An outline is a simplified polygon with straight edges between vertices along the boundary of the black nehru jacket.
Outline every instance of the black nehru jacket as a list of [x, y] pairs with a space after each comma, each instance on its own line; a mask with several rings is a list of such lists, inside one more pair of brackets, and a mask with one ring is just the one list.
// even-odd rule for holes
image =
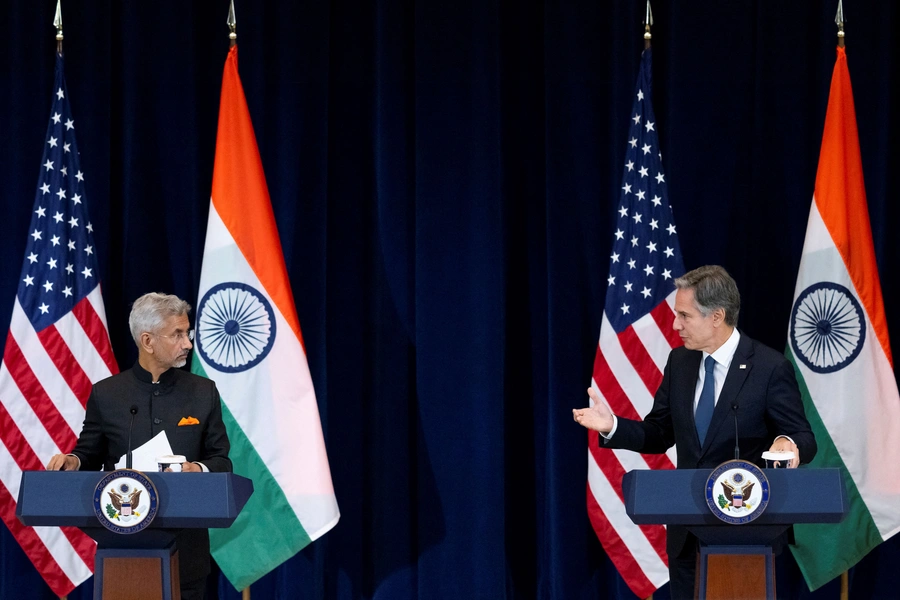
[[[81, 470], [113, 470], [115, 464], [127, 451], [132, 406], [137, 406], [132, 435], [132, 448], [138, 448], [164, 429], [174, 454], [186, 456], [187, 461], [201, 462], [212, 472], [232, 472], [232, 464], [228, 456], [230, 445], [222, 418], [221, 400], [214, 381], [177, 369], [170, 369], [161, 374], [158, 383], [153, 383], [151, 374], [137, 363], [132, 368], [94, 384], [87, 403], [84, 424], [73, 454], [81, 461]], [[209, 571], [209, 544], [207, 530], [185, 530], [178, 537], [181, 582], [189, 581], [206, 575]], [[178, 426], [180, 421], [189, 417], [196, 419], [198, 424]]]

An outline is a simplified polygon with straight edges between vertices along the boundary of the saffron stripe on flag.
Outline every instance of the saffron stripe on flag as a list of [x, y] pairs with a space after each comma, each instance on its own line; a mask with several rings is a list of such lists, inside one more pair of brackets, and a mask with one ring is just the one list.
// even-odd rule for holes
[[[900, 464], [900, 439], [896, 425], [900, 420], [900, 394], [892, 367], [890, 345], [866, 199], [854, 103], [845, 49], [839, 46], [830, 88], [814, 192], [794, 297], [797, 311], [824, 305], [823, 297], [836, 300], [822, 317], [833, 324], [841, 317], [851, 316], [839, 345], [855, 354], [831, 354], [823, 358], [803, 337], [804, 324], [791, 319], [788, 330], [789, 342], [785, 354], [793, 361], [806, 411], [819, 447], [811, 466], [840, 468], [845, 477], [849, 514], [840, 524], [798, 526], [795, 531], [797, 544], [790, 547], [811, 590], [817, 589], [860, 560], [875, 546], [900, 531], [900, 486], [895, 478], [884, 477], [885, 466]], [[830, 342], [838, 329], [832, 326], [831, 333], [822, 334], [816, 341]]]

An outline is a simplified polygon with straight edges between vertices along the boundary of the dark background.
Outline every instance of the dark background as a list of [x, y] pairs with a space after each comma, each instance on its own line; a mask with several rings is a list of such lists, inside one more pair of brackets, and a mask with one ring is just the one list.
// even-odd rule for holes
[[[572, 422], [570, 408], [584, 405], [599, 328], [633, 90], [642, 44], [643, 3], [637, 0], [317, 1], [237, 2], [241, 75], [257, 135], [315, 383], [342, 519], [335, 529], [253, 587], [253, 597], [369, 599], [532, 598], [556, 599], [630, 597], [595, 538], [586, 515], [586, 433]], [[667, 182], [687, 268], [719, 262], [732, 272], [744, 295], [740, 328], [771, 346], [782, 349], [812, 194], [836, 43], [835, 2], [654, 2], [654, 99]], [[67, 1], [63, 3], [66, 73], [99, 258], [111, 338], [121, 367], [137, 356], [125, 326], [131, 301], [146, 291], [166, 291], [196, 301], [210, 192], [221, 75], [227, 50], [227, 1]], [[0, 2], [0, 198], [3, 214], [0, 241], [0, 328], [8, 324], [23, 256], [53, 89], [54, 0]], [[860, 0], [847, 4], [847, 44], [874, 240], [894, 348], [900, 348], [898, 201], [889, 196], [898, 160], [896, 3]], [[0, 599], [50, 595], [5, 528], [0, 527]], [[896, 537], [872, 553], [851, 575], [852, 597], [867, 598], [898, 588]], [[785, 597], [800, 597], [806, 588], [790, 560], [784, 560], [777, 581]], [[837, 598], [834, 581], [814, 597]], [[237, 597], [223, 581], [221, 597]], [[72, 597], [90, 597], [85, 585]]]

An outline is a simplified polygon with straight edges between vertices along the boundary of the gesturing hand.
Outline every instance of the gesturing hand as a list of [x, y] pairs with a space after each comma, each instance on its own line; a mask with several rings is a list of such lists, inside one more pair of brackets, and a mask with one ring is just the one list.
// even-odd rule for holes
[[612, 414], [604, 402], [593, 388], [588, 388], [587, 392], [594, 405], [588, 408], [577, 409], [573, 409], [573, 417], [576, 422], [589, 429], [597, 431], [604, 434], [609, 432], [612, 428], [614, 423]]

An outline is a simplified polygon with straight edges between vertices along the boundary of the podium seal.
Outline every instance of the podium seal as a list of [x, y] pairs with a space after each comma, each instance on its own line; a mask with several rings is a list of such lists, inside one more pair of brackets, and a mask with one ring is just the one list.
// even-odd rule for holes
[[139, 471], [127, 469], [120, 469], [111, 472], [100, 480], [95, 489], [93, 496], [93, 506], [95, 514], [102, 526], [117, 534], [133, 534], [141, 531], [150, 525], [158, 511], [158, 492], [152, 481]]
[[710, 475], [705, 486], [705, 498], [712, 513], [721, 520], [730, 524], [743, 524], [751, 522], [763, 514], [769, 501], [769, 482], [762, 470], [754, 464], [743, 460], [732, 460], [719, 465]]

